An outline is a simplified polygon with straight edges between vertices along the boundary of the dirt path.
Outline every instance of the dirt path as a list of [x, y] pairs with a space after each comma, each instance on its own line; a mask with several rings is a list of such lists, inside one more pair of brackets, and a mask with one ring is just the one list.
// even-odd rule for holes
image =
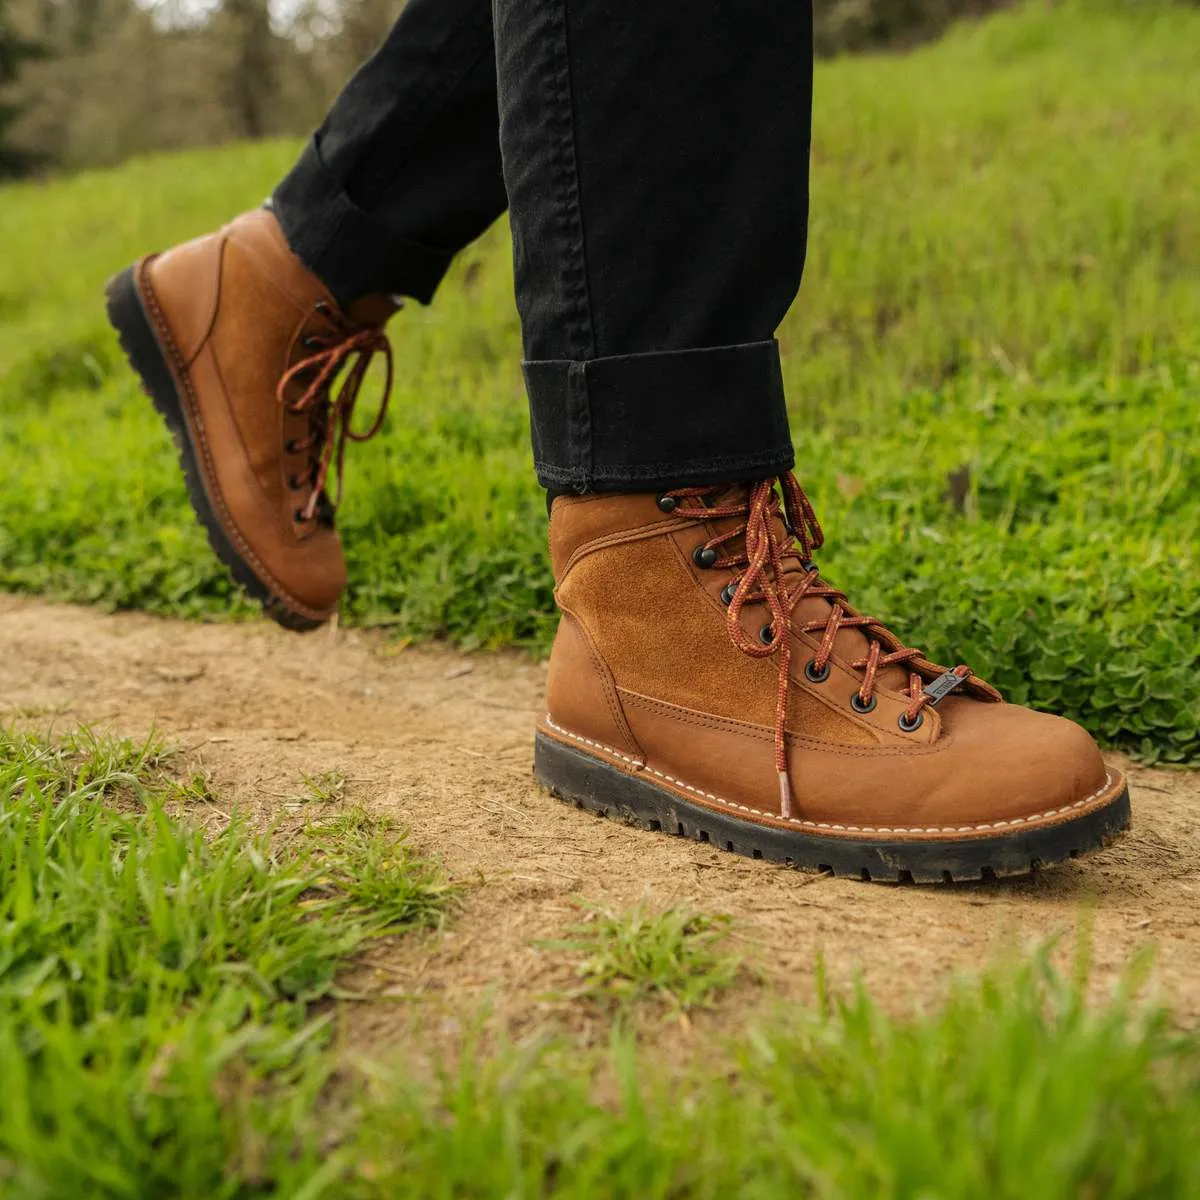
[[[561, 959], [537, 947], [574, 919], [573, 897], [625, 906], [646, 895], [657, 904], [683, 900], [705, 911], [732, 913], [744, 953], [765, 971], [766, 984], [745, 992], [755, 1004], [811, 997], [815, 956], [823, 951], [834, 984], [848, 984], [860, 971], [883, 1004], [898, 1009], [936, 1002], [956, 973], [972, 972], [1006, 947], [1074, 929], [1082, 918], [1093, 926], [1097, 988], [1106, 988], [1129, 955], [1150, 942], [1157, 946], [1156, 985], [1185, 1022], [1200, 1020], [1200, 774], [1131, 768], [1136, 831], [1105, 853], [1027, 880], [946, 888], [890, 887], [813, 877], [582, 814], [550, 798], [530, 781], [531, 729], [540, 701], [544, 669], [514, 655], [466, 656], [435, 648], [397, 650], [372, 635], [335, 630], [299, 637], [265, 626], [203, 626], [0, 597], [0, 715], [35, 725], [87, 723], [136, 736], [154, 727], [186, 748], [227, 806], [271, 811], [300, 791], [302, 775], [340, 769], [347, 775], [346, 801], [391, 814], [469, 890], [466, 908], [445, 933], [412, 940], [373, 964], [371, 985], [416, 1003], [364, 1006], [364, 1031], [395, 1036], [414, 1012], [435, 1013], [448, 1036], [482, 1004], [516, 1033], [556, 1016], [544, 993], [563, 980]], [[711, 1018], [719, 1026], [742, 1021], [744, 1005]]]

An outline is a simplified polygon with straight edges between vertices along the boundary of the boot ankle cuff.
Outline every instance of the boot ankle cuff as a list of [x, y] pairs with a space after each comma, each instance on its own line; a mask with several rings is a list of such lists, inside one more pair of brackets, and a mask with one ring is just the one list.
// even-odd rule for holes
[[777, 342], [773, 340], [724, 347], [607, 357], [583, 361], [561, 360], [525, 361], [524, 373], [531, 404], [535, 466], [541, 486], [576, 491], [647, 491], [678, 486], [728, 482], [783, 473], [794, 465]]

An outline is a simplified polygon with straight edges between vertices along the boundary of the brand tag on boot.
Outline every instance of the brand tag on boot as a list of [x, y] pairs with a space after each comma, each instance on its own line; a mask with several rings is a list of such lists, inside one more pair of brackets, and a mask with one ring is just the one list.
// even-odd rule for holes
[[947, 671], [931, 682], [923, 689], [924, 693], [929, 699], [931, 706], [935, 706], [948, 695], [967, 682], [968, 678], [953, 671]]

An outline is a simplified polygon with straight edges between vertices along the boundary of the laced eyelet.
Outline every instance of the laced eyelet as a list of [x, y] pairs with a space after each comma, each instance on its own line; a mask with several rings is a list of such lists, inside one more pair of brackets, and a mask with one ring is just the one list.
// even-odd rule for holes
[[696, 566], [701, 569], [709, 569], [716, 563], [718, 556], [717, 551], [711, 547], [703, 546], [697, 546], [693, 553], [693, 560]]
[[818, 671], [815, 666], [815, 659], [810, 659], [806, 664], [804, 668], [804, 674], [807, 680], [813, 683], [823, 683], [830, 677], [832, 670], [830, 663], [827, 661]]
[[864, 715], [873, 711], [877, 705], [877, 699], [873, 694], [865, 705], [862, 703], [859, 693], [855, 692], [851, 697], [850, 703], [855, 712]]
[[322, 338], [312, 335], [307, 335], [302, 338], [302, 347], [309, 350], [319, 350], [324, 348], [326, 343]]
[[307, 516], [303, 509], [298, 508], [294, 510], [293, 517], [296, 523], [303, 524], [310, 522], [313, 518]]
[[911, 722], [908, 719], [907, 713], [902, 713], [898, 719], [898, 725], [902, 732], [906, 733], [910, 733], [914, 732], [922, 726], [924, 722], [924, 713], [919, 711]]
[[296, 491], [302, 490], [306, 486], [306, 481], [303, 477], [295, 475], [289, 475], [287, 482], [289, 489]]
[[731, 603], [737, 589], [737, 585], [730, 581], [722, 590], [719, 597], [722, 604], [727, 608]]
[[288, 439], [285, 443], [284, 449], [286, 454], [295, 454], [301, 452], [301, 448], [295, 439]]
[[662, 513], [673, 513], [678, 506], [678, 502], [676, 498], [667, 494], [660, 494], [656, 500], [657, 506]]
[[765, 645], [769, 645], [772, 641], [774, 637], [774, 630], [772, 624], [767, 624], [762, 626], [759, 632], [759, 640]]
[[316, 312], [324, 316], [330, 316], [332, 312], [331, 306], [324, 300], [318, 300], [314, 306]]

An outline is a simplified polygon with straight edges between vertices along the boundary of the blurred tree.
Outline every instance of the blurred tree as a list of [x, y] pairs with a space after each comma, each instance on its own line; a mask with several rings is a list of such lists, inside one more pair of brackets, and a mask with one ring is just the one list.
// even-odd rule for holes
[[238, 137], [261, 138], [270, 131], [269, 113], [278, 90], [276, 39], [272, 29], [269, 0], [225, 0], [213, 23], [215, 36], [226, 42], [225, 93]]
[[386, 37], [403, 6], [402, 0], [348, 0], [343, 6], [344, 17], [341, 38], [349, 70], [352, 71], [374, 52]]
[[[403, 8], [404, 0], [292, 0], [287, 7], [289, 18], [286, 33], [302, 52], [301, 71], [283, 75], [282, 86], [289, 103], [289, 111], [297, 111], [296, 91], [301, 75], [305, 76], [309, 101], [316, 100], [310, 124], [315, 124], [349, 77], [381, 44]], [[301, 100], [300, 110], [310, 107]]]
[[[0, 96], [16, 81], [25, 63], [44, 54], [44, 45], [23, 35], [13, 21], [8, 0], [0, 0]], [[0, 100], [0, 177], [17, 174], [29, 167], [34, 160], [33, 154], [12, 145], [10, 139], [12, 126], [22, 110], [18, 102]]]
[[72, 49], [79, 51], [85, 51], [94, 47], [101, 32], [101, 22], [104, 15], [105, 5], [104, 0], [71, 0], [65, 4], [60, 1], [59, 6], [63, 9], [69, 23], [67, 33]]
[[1014, 0], [818, 0], [815, 11], [815, 36], [817, 53], [824, 56], [840, 53], [892, 47], [905, 47], [938, 35], [955, 20], [1011, 6]]

